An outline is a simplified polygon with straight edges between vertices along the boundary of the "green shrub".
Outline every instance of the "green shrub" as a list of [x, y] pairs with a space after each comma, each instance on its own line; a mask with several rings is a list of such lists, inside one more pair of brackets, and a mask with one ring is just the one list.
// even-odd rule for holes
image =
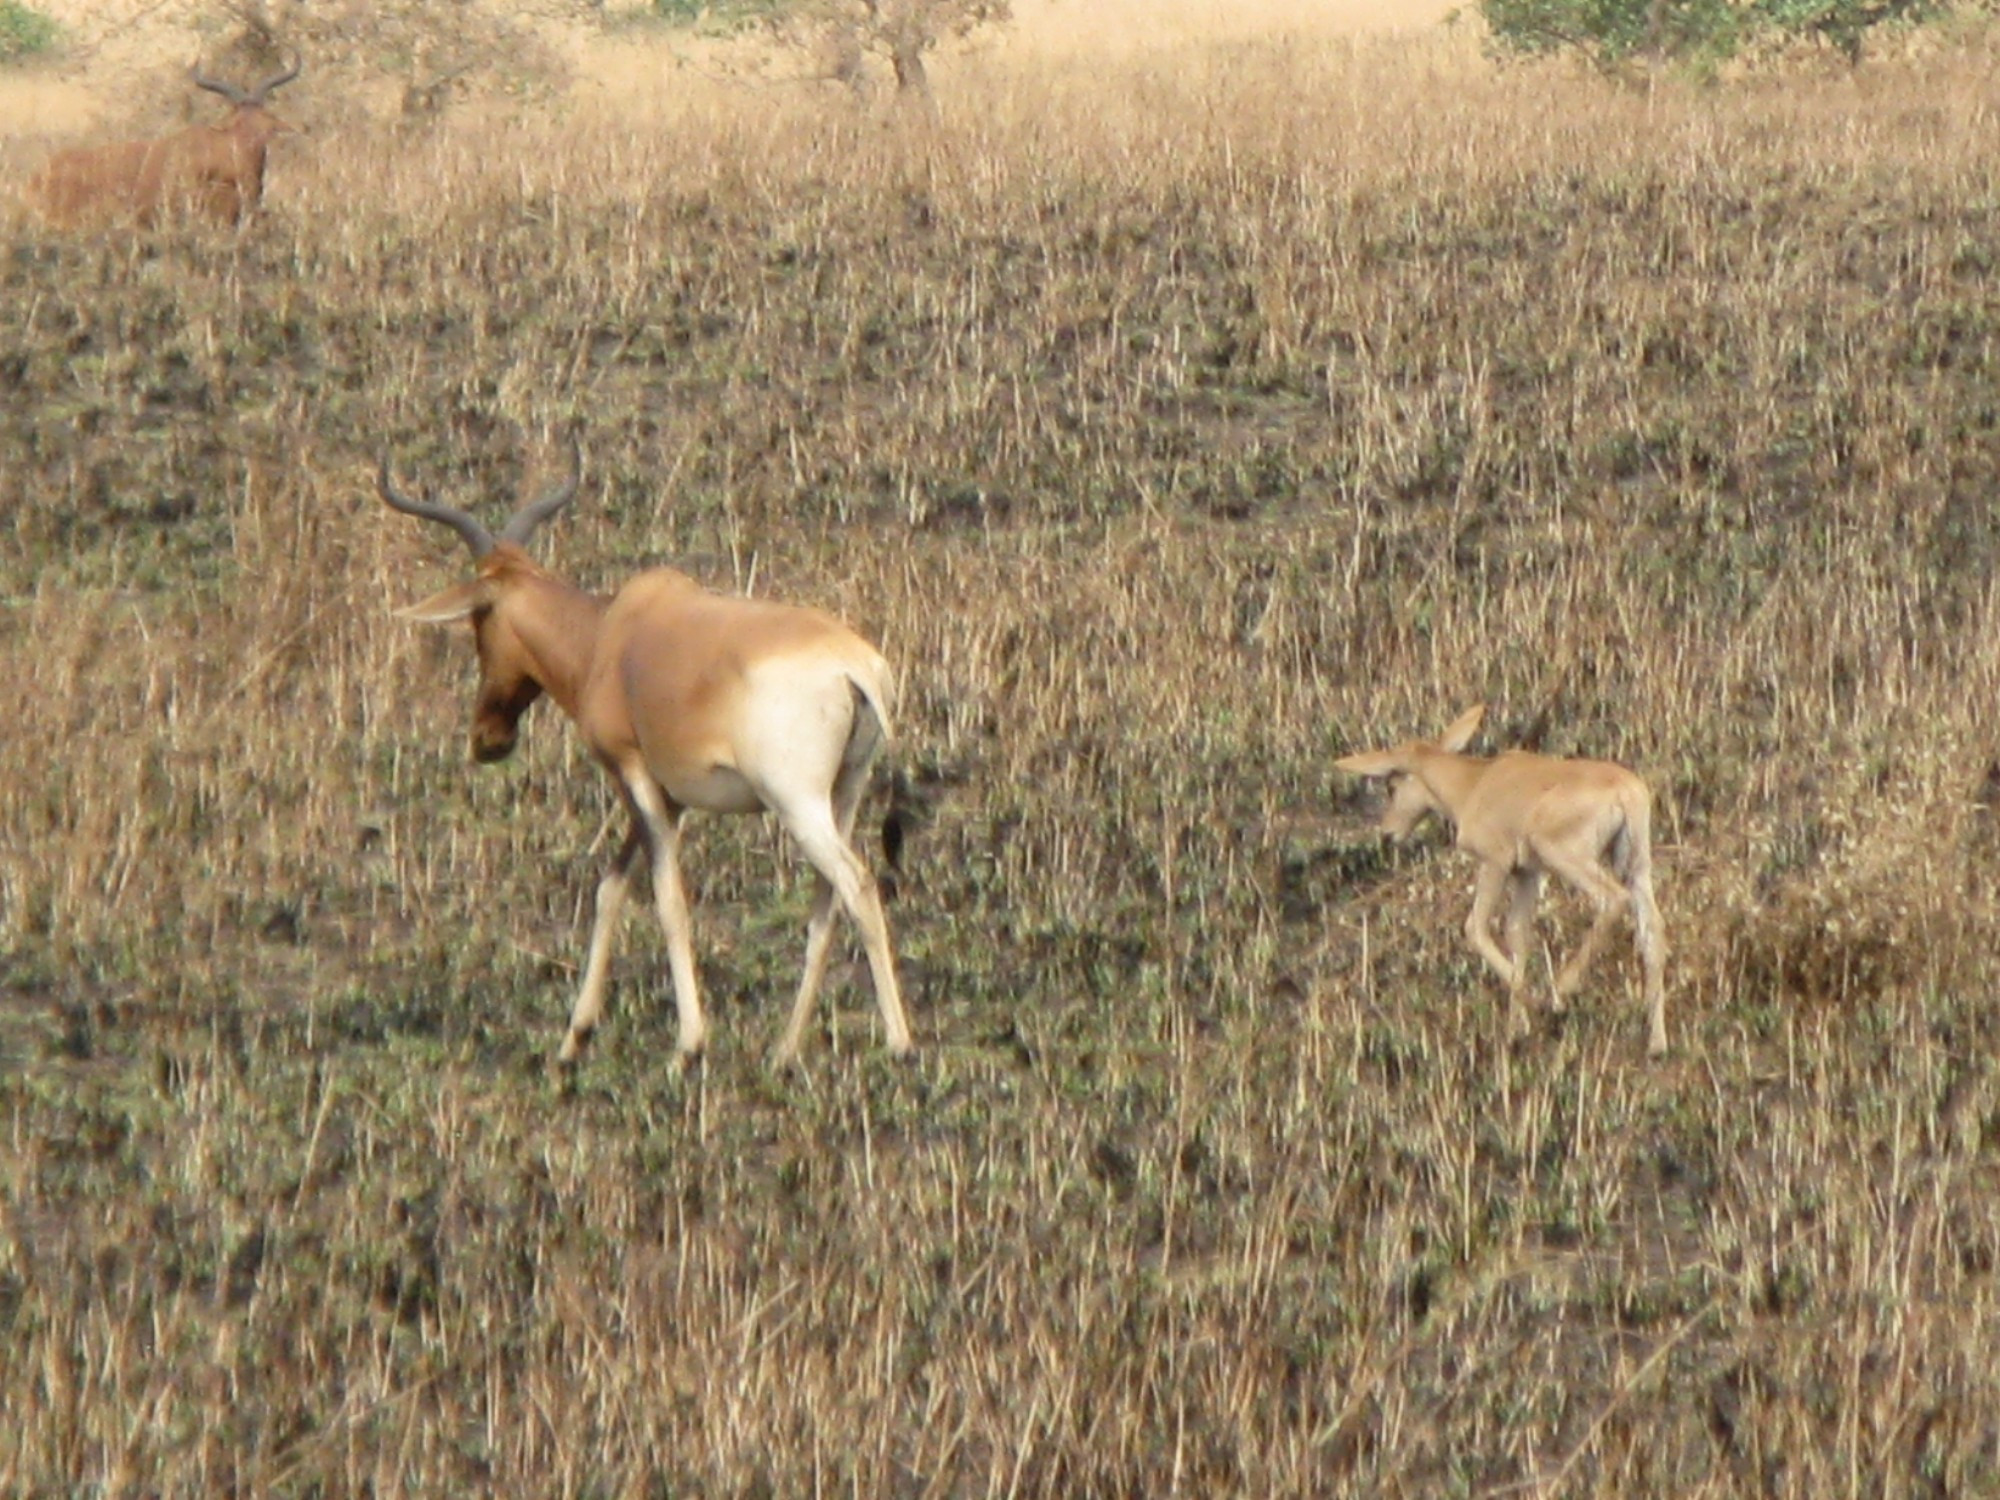
[[692, 27], [710, 31], [734, 31], [765, 20], [787, 8], [783, 0], [652, 0], [651, 15], [667, 25]]
[[0, 0], [0, 64], [17, 63], [54, 50], [60, 39], [60, 29], [52, 18], [17, 0]]
[[1858, 62], [1864, 36], [1880, 24], [1929, 20], [1945, 10], [1944, 0], [1480, 0], [1479, 9], [1499, 49], [1531, 56], [1572, 50], [1600, 68], [1613, 68], [1635, 57], [1700, 65], [1726, 60], [1753, 42], [1821, 39]]

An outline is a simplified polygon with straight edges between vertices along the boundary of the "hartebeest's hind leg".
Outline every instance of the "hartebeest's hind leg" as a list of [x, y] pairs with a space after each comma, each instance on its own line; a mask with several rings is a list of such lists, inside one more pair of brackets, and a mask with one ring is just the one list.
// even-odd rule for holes
[[1649, 1030], [1648, 1054], [1655, 1056], [1665, 1054], [1668, 1045], [1664, 1023], [1664, 966], [1666, 950], [1661, 921], [1652, 893], [1649, 872], [1638, 872], [1633, 879], [1632, 894], [1637, 943], [1642, 963]]
[[1640, 836], [1624, 835], [1610, 850], [1617, 874], [1597, 860], [1579, 858], [1552, 847], [1541, 851], [1549, 866], [1597, 904], [1597, 915], [1583, 943], [1558, 976], [1556, 991], [1559, 1006], [1578, 991], [1587, 971], [1625, 911], [1631, 911], [1644, 980], [1644, 997], [1648, 1015], [1648, 1053], [1656, 1057], [1668, 1050], [1664, 1021], [1664, 934], [1651, 886], [1649, 849], [1644, 847], [1643, 830]]
[[[913, 1043], [902, 1004], [884, 915], [875, 881], [847, 841], [829, 802], [815, 807], [778, 811], [785, 825], [823, 880], [827, 881], [860, 930], [884, 1024], [886, 1044], [893, 1054], [910, 1052]], [[808, 941], [808, 969], [790, 1022], [774, 1056], [774, 1063], [787, 1064], [796, 1054], [825, 963], [831, 923], [830, 902], [816, 900]]]
[[900, 1054], [910, 1051], [912, 1039], [900, 995], [886, 921], [875, 880], [852, 847], [851, 836], [857, 810], [873, 764], [886, 738], [884, 725], [870, 698], [850, 683], [853, 710], [828, 790], [819, 790], [801, 764], [794, 761], [777, 781], [764, 784], [760, 793], [799, 846], [816, 873], [804, 971], [789, 1021], [772, 1056], [773, 1066], [784, 1067], [796, 1057], [824, 975], [828, 956], [836, 895], [860, 930], [890, 1051]]
[[1526, 1001], [1529, 983], [1534, 913], [1541, 893], [1542, 875], [1538, 869], [1518, 868], [1511, 872], [1506, 919], [1507, 946], [1514, 966], [1513, 976], [1509, 988], [1510, 1026], [1514, 1036], [1526, 1035], [1531, 1028]]
[[636, 819], [612, 866], [599, 884], [585, 975], [559, 1055], [560, 1063], [575, 1063], [601, 1020], [616, 925], [645, 847], [644, 827]]
[[1556, 1006], [1559, 1012], [1578, 991], [1600, 950], [1632, 902], [1629, 893], [1596, 858], [1576, 855], [1568, 848], [1552, 841], [1536, 850], [1547, 866], [1592, 902], [1597, 913], [1582, 943], [1558, 975], [1555, 986]]
[[1506, 865], [1482, 862], [1477, 873], [1473, 906], [1464, 928], [1468, 941], [1486, 961], [1496, 975], [1512, 990], [1516, 980], [1517, 962], [1500, 948], [1493, 937], [1493, 921], [1500, 903], [1507, 890], [1511, 873]]
[[1664, 969], [1666, 946], [1662, 922], [1652, 891], [1649, 837], [1643, 835], [1633, 839], [1622, 862], [1621, 873], [1631, 894], [1636, 939], [1644, 978], [1644, 995], [1648, 1013], [1649, 1055], [1658, 1056], [1668, 1050], [1664, 1019]]
[[[808, 923], [804, 971], [789, 1020], [772, 1056], [774, 1066], [785, 1067], [796, 1057], [823, 978], [829, 953], [836, 894], [834, 885], [814, 864], [813, 871], [814, 898]], [[834, 821], [841, 842], [851, 848], [852, 828], [867, 778], [865, 767], [844, 766], [832, 794]]]

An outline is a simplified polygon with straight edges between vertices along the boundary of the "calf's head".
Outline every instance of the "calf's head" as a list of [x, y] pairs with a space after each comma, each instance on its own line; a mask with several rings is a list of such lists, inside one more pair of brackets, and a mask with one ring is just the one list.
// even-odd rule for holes
[[1435, 741], [1412, 740], [1388, 750], [1353, 754], [1335, 762], [1336, 768], [1357, 775], [1382, 781], [1386, 793], [1379, 821], [1380, 831], [1392, 838], [1405, 838], [1428, 816], [1450, 817], [1448, 809], [1424, 778], [1417, 774], [1418, 763], [1426, 752], [1461, 753], [1479, 727], [1485, 709], [1481, 704], [1462, 715]]

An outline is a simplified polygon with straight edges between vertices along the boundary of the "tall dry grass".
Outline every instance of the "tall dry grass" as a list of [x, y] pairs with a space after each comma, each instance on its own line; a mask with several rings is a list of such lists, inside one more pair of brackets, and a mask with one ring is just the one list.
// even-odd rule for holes
[[[1455, 44], [1237, 47], [965, 78], [925, 129], [795, 95], [682, 87], [658, 110], [518, 118], [418, 140], [322, 139], [273, 168], [269, 218], [244, 239], [65, 240], [19, 225], [0, 264], [0, 596], [16, 706], [0, 728], [0, 1335], [0, 1486], [12, 1491], [418, 1493], [1976, 1493], [2000, 1480], [1996, 1339], [1995, 834], [1994, 153], [1985, 54], [1651, 96], [1478, 64]], [[591, 487], [540, 546], [568, 574], [605, 586], [647, 561], [840, 610], [903, 666], [902, 758], [932, 810], [892, 913], [925, 1053], [907, 1070], [882, 1062], [864, 987], [848, 974], [799, 1078], [759, 1070], [802, 949], [804, 883], [768, 829], [716, 822], [693, 840], [698, 947], [719, 1024], [705, 1071], [675, 1076], [657, 940], [628, 943], [602, 1047], [572, 1089], [549, 1078], [612, 807], [549, 709], [504, 771], [464, 764], [466, 644], [389, 618], [463, 560], [370, 496], [375, 456], [479, 504], [531, 487], [569, 422], [587, 424]], [[1491, 701], [1491, 740], [1625, 759], [1658, 788], [1674, 1056], [1647, 1066], [1632, 975], [1612, 974], [1521, 1049], [1457, 931], [1468, 871], [1442, 850], [1380, 851], [1330, 760]]]

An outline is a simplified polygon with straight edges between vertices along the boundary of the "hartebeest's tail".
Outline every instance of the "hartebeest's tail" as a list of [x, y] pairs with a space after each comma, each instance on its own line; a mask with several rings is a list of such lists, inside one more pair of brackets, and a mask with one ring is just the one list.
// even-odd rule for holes
[[878, 674], [851, 670], [848, 676], [857, 711], [844, 760], [851, 765], [870, 765], [879, 753], [887, 749], [893, 737], [888, 687]]
[[[849, 672], [847, 685], [854, 689], [854, 730], [848, 734], [847, 766], [866, 766], [878, 786], [886, 786], [888, 805], [882, 812], [882, 860], [892, 875], [902, 867], [902, 847], [907, 838], [931, 819], [907, 773], [891, 761], [894, 736], [888, 716], [889, 685], [881, 672]], [[884, 896], [894, 896], [894, 880], [884, 880]]]

